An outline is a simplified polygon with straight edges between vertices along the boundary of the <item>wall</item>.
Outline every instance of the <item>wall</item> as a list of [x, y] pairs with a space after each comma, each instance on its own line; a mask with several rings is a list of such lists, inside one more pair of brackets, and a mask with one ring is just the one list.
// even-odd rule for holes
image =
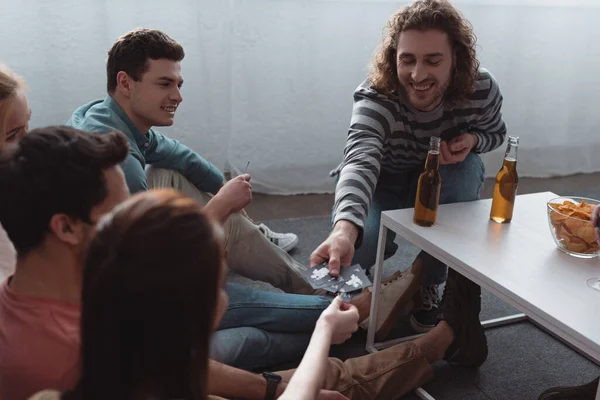
[[[75, 107], [104, 95], [106, 52], [116, 37], [137, 26], [160, 28], [185, 45], [183, 102], [174, 127], [163, 129], [221, 167], [237, 172], [244, 169], [249, 160], [255, 190], [273, 193], [332, 192], [334, 183], [327, 173], [340, 161], [351, 110], [353, 89], [365, 78], [368, 61], [381, 36], [382, 27], [388, 17], [404, 1], [346, 0], [173, 0], [169, 2], [97, 0], [66, 1], [62, 0], [2, 0], [0, 59], [25, 76], [31, 87], [32, 127], [65, 122]], [[457, 1], [459, 7], [471, 21], [478, 35], [480, 59], [500, 83], [505, 98], [504, 115], [511, 134], [521, 136], [519, 170], [522, 176], [541, 176], [600, 171], [600, 144], [597, 89], [600, 85], [600, 77], [594, 71], [600, 52], [594, 38], [600, 37], [600, 7], [592, 0], [523, 0]], [[501, 162], [503, 148], [485, 157], [489, 175], [494, 175]]]

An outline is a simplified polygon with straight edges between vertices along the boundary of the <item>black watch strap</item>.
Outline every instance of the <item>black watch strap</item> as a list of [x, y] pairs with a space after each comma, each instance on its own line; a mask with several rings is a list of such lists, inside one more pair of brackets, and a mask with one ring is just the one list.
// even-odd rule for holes
[[275, 400], [275, 396], [277, 391], [278, 386], [282, 379], [280, 375], [268, 372], [261, 373], [266, 380], [267, 385], [264, 400]]

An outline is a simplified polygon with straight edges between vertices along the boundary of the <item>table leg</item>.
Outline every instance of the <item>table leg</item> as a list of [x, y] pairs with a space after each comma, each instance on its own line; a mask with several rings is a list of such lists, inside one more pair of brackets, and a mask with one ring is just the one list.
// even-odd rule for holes
[[414, 392], [416, 396], [423, 400], [435, 400], [435, 398], [430, 395], [430, 394], [420, 387], [416, 389], [415, 390]]
[[378, 350], [374, 345], [374, 339], [377, 326], [378, 309], [382, 278], [385, 246], [388, 229], [384, 226], [383, 221], [380, 225], [379, 235], [374, 276], [373, 288], [368, 330], [367, 337], [366, 350], [371, 353], [378, 351]]

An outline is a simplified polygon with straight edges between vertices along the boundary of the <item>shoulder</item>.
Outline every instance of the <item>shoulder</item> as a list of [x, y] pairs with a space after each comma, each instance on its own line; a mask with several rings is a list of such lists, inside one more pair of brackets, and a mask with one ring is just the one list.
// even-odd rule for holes
[[105, 104], [105, 101], [97, 100], [86, 104], [76, 109], [67, 125], [71, 126], [75, 128], [90, 132], [101, 133], [105, 133], [116, 130], [121, 132], [127, 135], [129, 129], [125, 121]]
[[375, 88], [371, 83], [369, 79], [364, 81], [355, 89], [354, 93], [355, 101], [357, 98], [367, 98], [375, 101], [384, 102], [394, 102], [398, 100], [398, 97], [395, 95], [387, 94]]
[[475, 82], [474, 91], [468, 95], [467, 95], [465, 100], [468, 102], [476, 102], [480, 105], [488, 105], [491, 103], [496, 103], [502, 100], [500, 89], [497, 81], [493, 75], [486, 68], [480, 68], [478, 76]]
[[475, 91], [483, 91], [489, 94], [493, 94], [499, 92], [499, 85], [496, 79], [490, 71], [484, 68], [480, 68], [479, 74], [475, 83]]

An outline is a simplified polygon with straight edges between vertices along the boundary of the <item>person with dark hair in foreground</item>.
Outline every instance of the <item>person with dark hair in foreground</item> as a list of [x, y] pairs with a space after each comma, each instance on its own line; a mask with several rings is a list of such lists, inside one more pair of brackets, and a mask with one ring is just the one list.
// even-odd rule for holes
[[0, 154], [0, 221], [17, 252], [16, 268], [13, 275], [0, 284], [0, 399], [23, 399], [35, 391], [47, 386], [67, 389], [78, 376], [79, 356], [79, 306], [84, 249], [91, 236], [98, 218], [130, 196], [119, 164], [128, 154], [127, 141], [123, 135], [114, 132], [103, 135], [86, 134], [68, 127], [51, 127], [32, 131], [24, 136], [18, 145], [5, 147]]
[[[264, 380], [261, 376], [243, 372], [242, 379], [231, 374], [226, 390], [216, 388], [208, 357], [209, 339], [227, 307], [227, 297], [224, 287], [226, 268], [223, 232], [219, 225], [210, 219], [196, 202], [176, 191], [163, 189], [141, 193], [119, 205], [99, 222], [96, 235], [91, 241], [84, 267], [81, 326], [81, 377], [74, 389], [61, 395], [55, 392], [40, 393], [38, 398], [71, 400], [118, 399], [205, 399], [211, 394], [231, 398], [272, 399], [280, 395], [282, 399], [397, 399], [430, 379], [433, 374], [430, 364], [445, 357], [463, 365], [475, 367], [484, 362], [487, 352], [483, 330], [478, 320], [480, 291], [478, 286], [457, 274], [451, 273], [446, 286], [441, 321], [432, 331], [412, 342], [400, 344], [377, 353], [345, 361], [327, 357], [330, 344], [343, 341], [359, 326], [357, 309], [336, 298], [319, 318], [308, 349], [298, 369], [270, 375], [275, 383], [255, 393], [252, 382]], [[170, 273], [165, 274], [164, 265], [172, 254]]]
[[[386, 25], [383, 40], [373, 57], [369, 77], [354, 91], [354, 106], [342, 162], [332, 174], [338, 175], [333, 212], [333, 229], [329, 236], [311, 255], [311, 266], [328, 260], [331, 273], [337, 276], [340, 268], [359, 263], [364, 269], [374, 266], [382, 211], [414, 207], [417, 182], [428, 152], [430, 137], [441, 137], [441, 204], [477, 200], [485, 178], [484, 166], [478, 154], [488, 152], [500, 146], [506, 134], [506, 127], [501, 115], [502, 97], [496, 80], [487, 70], [480, 68], [476, 55], [476, 38], [471, 25], [450, 2], [443, 0], [417, 0], [395, 12]], [[446, 280], [446, 266], [427, 253], [421, 251], [409, 270], [423, 270], [423, 281], [411, 286], [400, 296], [406, 302], [412, 299], [415, 306], [410, 321], [414, 331], [425, 332], [435, 327], [439, 304], [438, 285]], [[390, 257], [396, 252], [395, 233], [389, 232], [385, 246], [385, 256]], [[382, 317], [377, 323], [378, 328], [386, 323]], [[369, 325], [367, 319], [360, 325]]]

